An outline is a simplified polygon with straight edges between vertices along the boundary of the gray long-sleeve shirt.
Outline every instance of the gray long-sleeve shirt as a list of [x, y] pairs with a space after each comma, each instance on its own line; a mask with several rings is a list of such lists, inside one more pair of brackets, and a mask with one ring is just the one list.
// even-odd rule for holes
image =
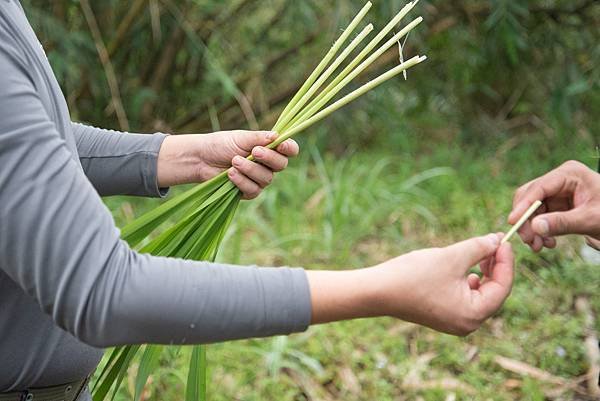
[[305, 273], [302, 269], [244, 267], [187, 261], [137, 254], [120, 239], [112, 217], [98, 196], [122, 193], [152, 196], [162, 195], [156, 183], [156, 160], [164, 135], [133, 135], [101, 130], [71, 123], [66, 103], [42, 49], [17, 0], [0, 0], [0, 392], [59, 384], [83, 378], [94, 369], [101, 355], [100, 347], [136, 343], [204, 343], [231, 339], [287, 333], [304, 330], [310, 321], [310, 295]]

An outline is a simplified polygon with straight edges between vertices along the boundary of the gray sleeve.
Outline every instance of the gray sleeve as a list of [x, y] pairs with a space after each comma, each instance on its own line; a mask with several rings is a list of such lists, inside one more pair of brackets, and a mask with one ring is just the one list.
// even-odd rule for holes
[[301, 269], [245, 267], [188, 261], [138, 254], [119, 238], [119, 233], [108, 210], [74, 159], [45, 111], [24, 63], [19, 62], [17, 49], [0, 40], [0, 206], [0, 268], [50, 315], [56, 324], [85, 343], [100, 347], [137, 343], [202, 343], [303, 331], [310, 322], [310, 294], [305, 272]]
[[162, 143], [166, 135], [159, 133], [151, 135], [125, 133], [111, 130], [102, 129], [77, 123], [72, 123], [72, 130], [75, 137], [80, 160], [86, 175], [101, 196], [118, 195], [133, 195], [161, 197], [167, 194], [167, 189], [159, 188], [157, 182], [157, 158]]

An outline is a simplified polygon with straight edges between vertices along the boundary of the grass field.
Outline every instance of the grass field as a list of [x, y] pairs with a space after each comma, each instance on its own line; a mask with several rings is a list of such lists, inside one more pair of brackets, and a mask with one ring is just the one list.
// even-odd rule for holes
[[[515, 287], [504, 308], [479, 331], [466, 338], [448, 336], [407, 323], [386, 318], [354, 321], [311, 327], [307, 332], [290, 336], [218, 344], [209, 347], [211, 400], [498, 400], [593, 399], [585, 394], [585, 382], [579, 379], [588, 369], [584, 344], [586, 333], [583, 314], [575, 307], [577, 298], [586, 299], [596, 313], [600, 311], [600, 266], [585, 262], [579, 254], [582, 241], [574, 237], [560, 240], [558, 249], [535, 255], [517, 240], [513, 240], [518, 259]], [[243, 203], [218, 259], [230, 263], [341, 269], [371, 265], [413, 249], [443, 245], [483, 233], [507, 229], [506, 220], [515, 187], [573, 157], [591, 166], [595, 163], [591, 136], [580, 134], [559, 144], [538, 133], [490, 140], [485, 146], [465, 146], [453, 139], [425, 141], [407, 134], [406, 142], [384, 148], [376, 146], [325, 154], [320, 153], [314, 141], [302, 142], [302, 154], [258, 200]], [[177, 352], [165, 351], [160, 371], [152, 376], [143, 398], [147, 400], [181, 400], [183, 395], [187, 349]], [[106, 199], [120, 226], [157, 202], [127, 198]], [[514, 364], [516, 360], [542, 370], [548, 377], [527, 377], [527, 367]], [[123, 400], [132, 398], [133, 378], [118, 396]], [[594, 325], [600, 331], [600, 317]]]

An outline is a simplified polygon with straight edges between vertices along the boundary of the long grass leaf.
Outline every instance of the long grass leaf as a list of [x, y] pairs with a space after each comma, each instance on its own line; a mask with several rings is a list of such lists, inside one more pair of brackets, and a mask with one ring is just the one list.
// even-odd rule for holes
[[123, 348], [115, 362], [109, 369], [104, 379], [94, 390], [93, 397], [93, 401], [104, 401], [110, 390], [114, 385], [116, 391], [120, 383], [119, 376], [120, 378], [122, 370], [126, 370], [129, 363], [139, 347], [140, 346], [128, 346]]
[[134, 401], [138, 401], [142, 394], [144, 388], [151, 373], [155, 371], [159, 364], [161, 355], [163, 350], [163, 346], [157, 345], [147, 345], [141, 358], [140, 361], [135, 383]]
[[185, 401], [206, 401], [206, 353], [205, 346], [201, 345], [193, 346], [193, 348], [191, 356], [187, 382], [185, 396]]
[[115, 382], [112, 395], [110, 399], [112, 401], [114, 400], [121, 384], [127, 372], [128, 367], [135, 356], [141, 345], [133, 345], [124, 353], [125, 357], [124, 359], [119, 365], [118, 374], [115, 380]]
[[110, 371], [113, 364], [119, 357], [121, 353], [125, 350], [125, 347], [116, 347], [112, 349], [107, 360], [106, 361], [104, 366], [98, 377], [91, 387], [91, 391], [94, 392], [99, 385], [104, 381]]

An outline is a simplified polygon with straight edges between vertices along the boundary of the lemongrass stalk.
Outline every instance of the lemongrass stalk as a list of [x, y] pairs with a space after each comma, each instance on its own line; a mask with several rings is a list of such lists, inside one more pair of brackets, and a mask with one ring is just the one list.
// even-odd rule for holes
[[[404, 6], [390, 21], [365, 47], [342, 71], [321, 93], [325, 93], [329, 91], [334, 87], [362, 61], [381, 41], [415, 6], [419, 0], [415, 0]], [[282, 120], [281, 115], [279, 120]]]
[[342, 89], [357, 76], [363, 71], [386, 51], [391, 47], [397, 43], [399, 39], [406, 35], [424, 20], [422, 17], [418, 17], [412, 21], [398, 33], [392, 37], [358, 66], [347, 75], [338, 81], [337, 85], [331, 87], [334, 81], [309, 103], [302, 112], [290, 121], [281, 131], [285, 131], [288, 127], [291, 127], [315, 114]]
[[328, 106], [311, 117], [291, 127], [282, 133], [275, 141], [268, 145], [269, 148], [274, 148], [284, 141], [319, 121], [335, 111], [359, 97], [368, 91], [373, 89], [384, 82], [394, 77], [409, 68], [426, 60], [426, 56], [416, 56], [410, 59], [375, 78]]
[[280, 121], [279, 120], [273, 130], [276, 131], [287, 125], [293, 117], [294, 118], [301, 109], [311, 98], [316, 92], [349, 55], [373, 29], [373, 24], [368, 24], [352, 41], [323, 73], [311, 86], [308, 90], [296, 103]]
[[334, 56], [356, 27], [362, 20], [372, 6], [372, 4], [369, 0], [351, 22], [332, 46], [298, 91], [284, 109], [280, 115], [278, 121], [283, 119], [295, 105], [298, 100], [302, 97], [326, 67]]
[[542, 201], [537, 200], [531, 205], [523, 215], [517, 222], [508, 232], [502, 239], [501, 242], [502, 243], [508, 242], [511, 238], [521, 227], [538, 208], [542, 205]]

